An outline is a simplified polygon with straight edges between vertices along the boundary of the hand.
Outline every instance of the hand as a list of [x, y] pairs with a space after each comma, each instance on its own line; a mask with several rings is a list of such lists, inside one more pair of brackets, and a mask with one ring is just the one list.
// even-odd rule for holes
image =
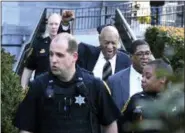
[[63, 10], [62, 16], [62, 20], [65, 21], [70, 21], [76, 18], [75, 17], [75, 16], [73, 11], [69, 10], [65, 10], [64, 12]]

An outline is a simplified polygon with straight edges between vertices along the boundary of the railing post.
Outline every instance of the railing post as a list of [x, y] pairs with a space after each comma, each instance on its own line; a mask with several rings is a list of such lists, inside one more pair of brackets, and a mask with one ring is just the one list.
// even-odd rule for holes
[[185, 1], [183, 7], [182, 5], [182, 10], [181, 23], [181, 27], [183, 27], [184, 26], [185, 18], [184, 19], [185, 13]]
[[119, 9], [116, 9], [115, 21], [115, 25], [118, 30], [119, 33], [123, 44], [127, 51], [130, 52], [130, 48], [132, 41], [137, 39], [135, 35], [129, 25], [125, 18]]
[[105, 6], [105, 17], [104, 24], [106, 24], [107, 20], [106, 22], [107, 18], [107, 6]]
[[100, 25], [104, 25], [105, 23], [105, 15], [104, 17], [105, 13], [105, 3], [106, 2], [102, 1], [101, 10], [101, 18], [100, 22], [101, 20]]

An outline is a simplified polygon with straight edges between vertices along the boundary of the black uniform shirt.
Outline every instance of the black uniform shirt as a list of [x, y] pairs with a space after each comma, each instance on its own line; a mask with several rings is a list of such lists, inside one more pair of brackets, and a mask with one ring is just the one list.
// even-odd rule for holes
[[37, 106], [39, 98], [43, 95], [43, 88], [46, 88], [49, 80], [49, 76], [51, 76], [53, 80], [56, 84], [61, 86], [70, 85], [75, 82], [76, 79], [80, 73], [84, 73], [82, 74], [89, 78], [87, 79], [83, 79], [84, 83], [85, 83], [86, 87], [88, 87], [90, 94], [92, 97], [92, 102], [96, 108], [98, 113], [97, 112], [97, 117], [99, 121], [100, 124], [105, 126], [110, 124], [120, 116], [120, 113], [118, 109], [113, 101], [104, 84], [101, 80], [96, 78], [92, 75], [91, 75], [85, 70], [78, 68], [76, 73], [72, 81], [68, 82], [61, 82], [54, 76], [47, 73], [41, 75], [32, 82], [30, 83], [30, 87], [28, 92], [22, 103], [20, 105], [18, 109], [14, 123], [15, 126], [22, 130], [33, 132], [35, 131], [37, 125], [36, 124], [38, 116], [38, 108]]
[[[160, 93], [150, 92], [143, 92], [145, 91], [137, 93], [130, 98], [124, 106], [122, 110], [122, 115], [118, 122], [120, 133], [125, 133], [125, 123], [132, 123], [136, 121], [138, 121], [144, 119], [156, 119], [150, 116], [152, 115], [147, 115], [149, 114], [145, 112], [149, 110], [149, 109], [142, 105], [141, 106], [140, 100], [147, 101], [151, 101], [155, 102], [158, 97], [159, 97]], [[149, 131], [145, 131], [141, 133], [149, 133], [147, 132], [154, 133], [158, 132], [155, 130], [151, 130]]]
[[25, 67], [32, 70], [36, 70], [35, 75], [35, 77], [42, 73], [47, 72], [49, 69], [49, 48], [51, 41], [50, 37], [45, 37], [47, 38], [43, 38], [39, 39], [37, 43], [33, 44], [33, 46], [30, 50], [28, 54], [28, 57], [25, 62]]
[[62, 24], [64, 23], [62, 22], [61, 22], [58, 30], [58, 34], [61, 33], [66, 32], [70, 34], [71, 32], [71, 28], [70, 21], [67, 26], [68, 26], [68, 29], [63, 29], [63, 26], [66, 26]]

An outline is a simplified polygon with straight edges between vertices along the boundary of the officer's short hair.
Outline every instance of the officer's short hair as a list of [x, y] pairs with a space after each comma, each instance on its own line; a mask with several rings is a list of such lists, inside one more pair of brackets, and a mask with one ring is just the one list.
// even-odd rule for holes
[[73, 35], [70, 34], [66, 32], [62, 32], [64, 33], [60, 33], [52, 40], [56, 42], [60, 41], [60, 39], [66, 39], [68, 43], [68, 47], [67, 52], [72, 53], [79, 51], [78, 50], [78, 44], [76, 40]]
[[155, 67], [155, 71], [160, 73], [157, 73], [157, 76], [162, 77], [166, 77], [167, 79], [167, 83], [169, 81], [169, 77], [173, 75], [173, 70], [170, 64], [168, 63], [170, 62], [167, 62], [163, 59], [158, 59], [151, 61], [147, 63], [147, 65], [151, 65]]
[[71, 53], [79, 51], [78, 50], [78, 44], [75, 38], [73, 37], [74, 38], [69, 38], [68, 41], [68, 47], [67, 51]]
[[148, 45], [150, 47], [148, 43], [146, 41], [140, 39], [133, 41], [131, 45], [131, 52], [130, 50], [131, 54], [134, 54], [135, 53], [138, 46], [143, 45]]

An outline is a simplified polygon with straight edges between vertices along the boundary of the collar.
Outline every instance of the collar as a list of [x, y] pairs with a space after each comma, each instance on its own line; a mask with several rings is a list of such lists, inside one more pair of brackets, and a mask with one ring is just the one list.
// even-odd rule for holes
[[141, 80], [142, 80], [142, 75], [135, 70], [132, 64], [130, 68], [131, 72], [133, 72], [134, 75]]
[[46, 36], [48, 37], [44, 37], [41, 39], [45, 42], [43, 43], [49, 43], [50, 45], [51, 40], [50, 36]]
[[73, 77], [70, 81], [66, 82], [60, 80], [59, 78], [54, 75], [53, 75], [51, 71], [49, 72], [50, 76], [50, 80], [51, 78], [56, 84], [60, 86], [67, 87], [72, 85], [82, 80], [82, 75], [81, 70], [79, 66], [76, 66], [76, 71]]
[[161, 92], [145, 92], [144, 90], [144, 94], [148, 96], [155, 97], [153, 98], [160, 97], [161, 96]]
[[67, 22], [61, 21], [61, 24], [64, 26], [68, 26], [69, 25], [69, 21]]

